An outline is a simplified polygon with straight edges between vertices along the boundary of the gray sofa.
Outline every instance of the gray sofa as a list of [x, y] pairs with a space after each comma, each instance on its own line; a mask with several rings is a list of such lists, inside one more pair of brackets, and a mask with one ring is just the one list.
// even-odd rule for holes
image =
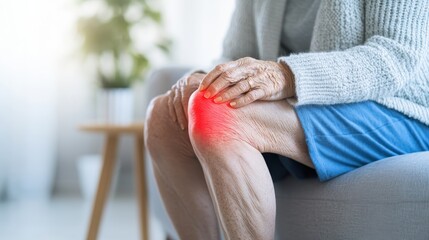
[[[276, 239], [297, 239], [301, 240], [314, 239], [344, 240], [349, 239], [384, 239], [393, 240], [398, 239], [429, 240], [429, 152], [422, 152], [381, 160], [321, 184], [317, 179], [299, 180], [289, 177], [275, 184], [277, 203]], [[154, 96], [165, 92], [189, 69], [169, 67], [154, 71], [146, 83], [146, 106]], [[152, 170], [151, 161], [147, 161], [151, 213], [162, 224], [163, 228], [172, 239], [179, 239], [170, 221], [158, 193]]]

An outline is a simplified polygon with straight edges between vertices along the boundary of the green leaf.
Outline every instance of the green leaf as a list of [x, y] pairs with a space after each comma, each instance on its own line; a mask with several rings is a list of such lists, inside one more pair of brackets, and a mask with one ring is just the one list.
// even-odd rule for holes
[[132, 0], [104, 0], [107, 4], [113, 8], [120, 9], [118, 10], [123, 10], [130, 6], [130, 4], [134, 1]]
[[119, 88], [129, 88], [131, 85], [131, 81], [129, 81], [129, 79], [124, 78], [108, 77], [100, 73], [99, 74], [99, 82], [101, 87], [106, 89]]
[[156, 46], [166, 54], [169, 54], [171, 49], [172, 43], [173, 42], [169, 39], [163, 39], [162, 42], [156, 44]]
[[144, 3], [143, 14], [144, 17], [148, 18], [156, 23], [160, 24], [162, 21], [162, 16], [161, 12], [155, 9], [148, 4], [146, 3]]
[[[92, 0], [93, 1], [101, 1], [106, 5], [105, 14], [97, 12], [98, 15], [80, 18], [77, 23], [77, 30], [83, 41], [81, 48], [83, 53], [99, 58], [107, 53], [112, 54], [116, 61], [114, 67], [112, 76], [106, 76], [102, 74], [100, 69], [98, 74], [100, 85], [105, 88], [130, 87], [134, 81], [140, 80], [150, 67], [150, 60], [147, 52], [142, 52], [133, 48], [134, 44], [130, 34], [130, 29], [137, 25], [144, 28], [147, 24], [154, 26], [161, 27], [162, 15], [160, 11], [154, 7], [146, 0]], [[142, 8], [143, 15], [140, 20], [127, 21], [124, 14], [132, 7]], [[119, 56], [126, 54], [131, 57], [132, 61], [131, 72], [125, 73], [118, 62]], [[171, 40], [165, 38], [153, 43], [153, 47], [160, 49], [163, 53], [168, 54], [172, 45]], [[90, 0], [76, 0], [84, 3]], [[96, 66], [98, 70], [101, 66]]]
[[132, 55], [133, 62], [133, 66], [131, 76], [132, 79], [136, 79], [142, 76], [149, 68], [150, 64], [149, 60], [145, 55], [137, 53]]
[[118, 52], [129, 47], [131, 43], [131, 39], [129, 33], [129, 26], [125, 19], [121, 16], [116, 16], [112, 18], [107, 21], [103, 21], [95, 16], [93, 17], [80, 19], [78, 23], [78, 30], [84, 39], [83, 45], [83, 49], [86, 53], [91, 54], [99, 55], [104, 52], [109, 51]]

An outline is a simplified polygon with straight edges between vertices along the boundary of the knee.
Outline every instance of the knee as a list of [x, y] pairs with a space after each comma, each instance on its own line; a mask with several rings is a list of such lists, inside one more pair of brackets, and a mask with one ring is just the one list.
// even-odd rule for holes
[[213, 99], [205, 99], [202, 92], [194, 92], [191, 96], [188, 107], [189, 135], [193, 146], [196, 150], [209, 149], [219, 149], [232, 142], [249, 142], [249, 137], [247, 136], [246, 129], [247, 122], [241, 109], [233, 109], [227, 104], [218, 104], [213, 102]]
[[147, 110], [145, 124], [145, 132], [144, 130], [146, 148], [148, 149], [151, 154], [161, 150], [160, 147], [164, 146], [163, 143], [168, 136], [166, 125], [166, 123], [169, 119], [168, 112], [167, 98], [165, 95], [161, 95], [156, 97], [151, 101]]
[[189, 122], [188, 124], [190, 137], [192, 142], [198, 145], [201, 143], [214, 143], [223, 140], [226, 136], [225, 132], [230, 132], [230, 124], [228, 124], [230, 117], [229, 111], [228, 107], [224, 104], [215, 104], [212, 99], [208, 99], [204, 98], [202, 92], [194, 92], [191, 96], [189, 100], [188, 109], [188, 118]]

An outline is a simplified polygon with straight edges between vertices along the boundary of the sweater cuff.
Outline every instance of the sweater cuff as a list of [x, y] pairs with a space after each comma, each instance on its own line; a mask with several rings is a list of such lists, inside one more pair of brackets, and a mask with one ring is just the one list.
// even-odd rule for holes
[[325, 68], [332, 68], [332, 66], [327, 66], [324, 64], [320, 64], [324, 60], [316, 58], [318, 57], [314, 54], [299, 54], [285, 57], [280, 57], [277, 61], [283, 64], [287, 64], [293, 73], [294, 74], [296, 91], [297, 105], [314, 104], [328, 104], [332, 103], [334, 99], [338, 99], [339, 86], [335, 86], [335, 83], [328, 83], [324, 80], [331, 78], [330, 74], [333, 71]]

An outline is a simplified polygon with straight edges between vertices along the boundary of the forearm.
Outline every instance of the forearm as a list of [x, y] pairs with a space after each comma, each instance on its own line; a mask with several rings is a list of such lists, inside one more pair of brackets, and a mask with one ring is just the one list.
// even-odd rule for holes
[[[365, 6], [362, 21], [363, 39], [350, 47], [350, 36], [345, 35], [335, 36], [326, 28], [319, 26], [316, 30], [313, 37], [314, 43], [312, 53], [305, 53], [279, 58], [279, 62], [287, 64], [295, 75], [296, 92], [299, 104], [329, 104], [355, 102], [367, 100], [373, 100], [393, 96], [415, 77], [416, 72], [421, 71], [422, 64], [429, 52], [429, 2], [424, 0], [409, 1], [401, 0], [360, 0], [365, 2]], [[332, 3], [324, 3], [329, 6]], [[327, 20], [325, 15], [325, 25]]]
[[296, 93], [298, 100], [298, 104], [330, 104], [354, 102], [369, 100], [373, 100], [394, 95], [399, 89], [403, 87], [413, 74], [414, 67], [419, 60], [419, 54], [401, 51], [400, 47], [396, 50], [392, 50], [395, 46], [387, 46], [377, 42], [370, 42], [365, 45], [355, 47], [345, 51], [322, 53], [310, 53], [280, 58], [279, 62], [286, 64], [290, 67], [295, 77]]

